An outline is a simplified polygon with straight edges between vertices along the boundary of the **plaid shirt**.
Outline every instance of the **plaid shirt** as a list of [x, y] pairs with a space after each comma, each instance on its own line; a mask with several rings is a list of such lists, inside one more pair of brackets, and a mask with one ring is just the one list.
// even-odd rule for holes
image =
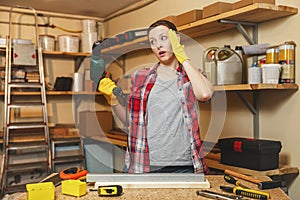
[[[157, 75], [156, 71], [159, 65], [157, 64], [151, 68], [142, 69], [134, 73], [132, 77], [132, 84], [131, 93], [129, 96], [129, 104], [128, 102], [129, 110], [130, 124], [128, 138], [128, 144], [125, 162], [126, 171], [130, 173], [139, 173], [150, 172], [150, 167], [149, 150], [147, 138], [147, 113], [146, 111], [149, 94], [156, 80]], [[195, 173], [207, 173], [208, 169], [205, 162], [201, 146], [200, 131], [198, 121], [198, 104], [187, 75], [181, 64], [177, 69], [177, 73], [179, 74], [177, 82], [179, 98], [182, 103], [181, 106], [182, 112], [184, 116], [184, 123], [191, 137], [191, 157], [193, 164]]]

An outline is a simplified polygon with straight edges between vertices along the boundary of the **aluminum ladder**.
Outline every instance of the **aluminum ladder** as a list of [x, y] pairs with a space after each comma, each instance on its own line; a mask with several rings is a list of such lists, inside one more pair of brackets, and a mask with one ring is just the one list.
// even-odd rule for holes
[[[7, 36], [6, 55], [5, 84], [4, 115], [3, 121], [4, 121], [3, 149], [3, 153], [1, 171], [1, 195], [17, 192], [21, 192], [26, 191], [26, 184], [31, 183], [38, 182], [50, 174], [52, 170], [51, 151], [48, 122], [46, 94], [45, 88], [43, 58], [42, 51], [38, 33], [38, 20], [37, 13], [34, 8], [28, 7], [16, 6], [10, 8], [9, 15], [9, 35]], [[13, 46], [12, 20], [13, 13], [17, 13], [13, 10], [27, 10], [27, 13], [34, 18], [35, 31], [35, 44], [31, 44], [34, 54], [35, 64], [32, 65], [27, 63], [17, 65], [14, 59], [17, 44]], [[27, 81], [21, 82], [14, 81], [14, 70], [23, 67], [38, 74], [36, 82]], [[30, 113], [34, 110], [38, 110], [39, 115], [34, 119], [20, 115], [25, 108]], [[22, 95], [16, 95], [19, 91]]]

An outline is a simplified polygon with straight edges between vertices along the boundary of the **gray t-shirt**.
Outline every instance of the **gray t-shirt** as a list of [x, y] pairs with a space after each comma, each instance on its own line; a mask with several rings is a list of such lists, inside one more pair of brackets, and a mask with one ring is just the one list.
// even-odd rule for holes
[[147, 106], [148, 121], [147, 130], [148, 143], [149, 147], [150, 163], [151, 166], [175, 166], [192, 165], [190, 141], [190, 137], [183, 122], [183, 118], [178, 95], [177, 82], [177, 78], [164, 82], [158, 78], [157, 79], [149, 95]]

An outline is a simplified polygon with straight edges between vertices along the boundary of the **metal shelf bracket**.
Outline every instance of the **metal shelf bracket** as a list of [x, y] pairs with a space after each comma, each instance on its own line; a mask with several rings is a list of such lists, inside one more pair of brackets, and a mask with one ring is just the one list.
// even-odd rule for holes
[[[220, 20], [221, 23], [234, 24], [238, 30], [243, 36], [250, 45], [254, 45], [258, 43], [258, 23], [245, 22], [229, 20]], [[247, 107], [253, 115], [253, 137], [255, 138], [259, 138], [259, 91], [254, 91], [252, 92], [253, 96], [253, 104], [250, 103], [243, 95], [240, 91], [236, 91], [237, 94]], [[248, 26], [252, 27], [252, 37], [250, 36], [244, 26]], [[256, 62], [258, 59], [257, 55], [253, 57], [253, 62]]]
[[253, 99], [252, 105], [247, 99], [246, 99], [242, 93], [243, 92], [237, 91], [236, 93], [240, 98], [249, 110], [253, 115], [253, 137], [258, 139], [260, 137], [259, 132], [259, 91], [252, 91]]

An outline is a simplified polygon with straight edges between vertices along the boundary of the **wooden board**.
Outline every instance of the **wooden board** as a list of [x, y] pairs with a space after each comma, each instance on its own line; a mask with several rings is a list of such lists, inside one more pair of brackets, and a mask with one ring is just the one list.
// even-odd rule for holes
[[280, 167], [282, 168], [272, 170], [260, 171], [243, 168], [237, 167], [234, 166], [221, 164], [218, 160], [206, 159], [206, 162], [209, 168], [211, 168], [220, 170], [224, 171], [222, 170], [228, 169], [239, 173], [256, 176], [271, 176], [278, 175], [295, 174], [299, 174], [299, 168], [295, 167], [285, 166]]

